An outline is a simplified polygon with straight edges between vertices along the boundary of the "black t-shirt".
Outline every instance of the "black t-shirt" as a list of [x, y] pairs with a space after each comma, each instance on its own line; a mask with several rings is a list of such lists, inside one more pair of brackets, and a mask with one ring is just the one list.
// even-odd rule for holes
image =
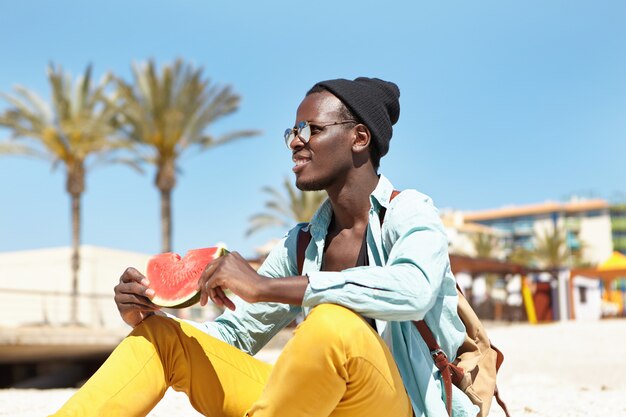
[[[359, 253], [356, 262], [355, 267], [362, 266], [369, 266], [369, 259], [367, 249], [367, 230], [364, 235]], [[375, 319], [364, 317], [365, 321], [375, 330], [377, 330]], [[322, 258], [322, 270], [324, 270], [324, 261]], [[325, 245], [324, 252], [325, 252], [328, 245]]]

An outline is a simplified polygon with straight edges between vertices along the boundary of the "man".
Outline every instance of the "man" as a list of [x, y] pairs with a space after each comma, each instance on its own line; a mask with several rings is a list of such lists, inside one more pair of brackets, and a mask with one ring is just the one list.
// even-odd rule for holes
[[[286, 131], [285, 140], [292, 153], [296, 185], [303, 190], [326, 190], [328, 198], [308, 224], [297, 225], [271, 252], [257, 274], [237, 252], [220, 258], [208, 265], [199, 282], [202, 306], [210, 299], [228, 310], [213, 323], [190, 323], [163, 316], [149, 300], [153, 295], [146, 278], [131, 267], [124, 272], [114, 293], [123, 320], [135, 328], [99, 370], [57, 415], [146, 415], [169, 387], [186, 392], [196, 410], [211, 416], [439, 416], [447, 416], [440, 377], [428, 349], [411, 320], [425, 320], [450, 359], [464, 339], [464, 327], [456, 312], [457, 297], [447, 252], [447, 240], [437, 212], [428, 196], [406, 189], [391, 201], [392, 184], [377, 172], [380, 158], [388, 152], [393, 126], [399, 118], [399, 89], [395, 84], [372, 77], [353, 80], [337, 79], [316, 83], [298, 107], [295, 127]], [[274, 365], [266, 365], [243, 352], [254, 354], [302, 310], [306, 316]], [[461, 391], [454, 389], [453, 416], [475, 416], [478, 410]], [[301, 272], [298, 267], [297, 247], [301, 231], [311, 234]], [[225, 295], [227, 289], [241, 299], [234, 302]]]

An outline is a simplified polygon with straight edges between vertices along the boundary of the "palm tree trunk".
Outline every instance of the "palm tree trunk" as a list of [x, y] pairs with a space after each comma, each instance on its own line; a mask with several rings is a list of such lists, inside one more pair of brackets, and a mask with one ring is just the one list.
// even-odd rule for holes
[[72, 256], [71, 260], [72, 278], [71, 306], [70, 317], [70, 324], [78, 324], [78, 286], [80, 263], [80, 211], [81, 207], [80, 194], [71, 194], [72, 214]]
[[161, 232], [162, 242], [162, 253], [171, 252], [172, 226], [172, 218], [171, 195], [171, 190], [162, 189], [160, 190], [161, 202], [161, 222], [162, 228]]

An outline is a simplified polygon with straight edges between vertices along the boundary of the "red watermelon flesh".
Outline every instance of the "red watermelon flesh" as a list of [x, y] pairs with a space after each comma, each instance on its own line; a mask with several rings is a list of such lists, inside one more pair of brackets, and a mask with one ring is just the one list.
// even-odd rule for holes
[[164, 253], [153, 256], [148, 261], [146, 269], [146, 276], [150, 282], [149, 288], [153, 289], [156, 293], [151, 302], [161, 307], [182, 308], [190, 306], [198, 302], [200, 298], [200, 293], [197, 289], [198, 280], [206, 267], [211, 261], [224, 254], [225, 250], [222, 246], [191, 250], [182, 258], [177, 253]]

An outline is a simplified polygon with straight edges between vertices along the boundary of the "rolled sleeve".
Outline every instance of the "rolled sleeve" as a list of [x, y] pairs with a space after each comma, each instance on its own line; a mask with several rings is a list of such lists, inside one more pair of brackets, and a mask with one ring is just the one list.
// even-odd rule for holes
[[307, 274], [310, 286], [312, 290], [318, 291], [333, 288], [340, 287], [345, 284], [345, 274], [338, 272], [313, 272]]
[[[251, 354], [255, 354], [281, 329], [290, 323], [301, 310], [301, 307], [279, 303], [248, 303], [236, 297], [232, 297], [236, 307], [235, 311], [225, 310], [214, 322], [196, 323], [191, 324], [211, 335]], [[295, 238], [300, 227], [296, 227], [285, 236], [272, 250], [257, 272], [261, 275], [271, 278], [279, 278], [295, 275]]]

